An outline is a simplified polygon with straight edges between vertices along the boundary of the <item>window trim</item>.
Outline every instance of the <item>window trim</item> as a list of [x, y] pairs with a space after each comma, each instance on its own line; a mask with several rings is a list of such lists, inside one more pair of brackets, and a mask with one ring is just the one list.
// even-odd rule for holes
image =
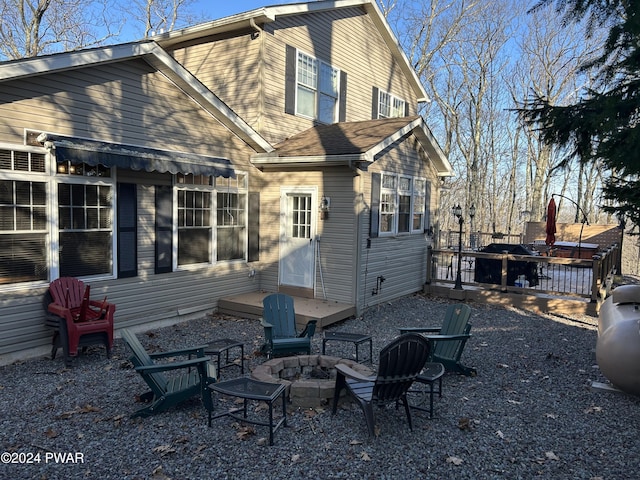
[[46, 287], [52, 281], [60, 276], [60, 262], [59, 258], [60, 246], [59, 237], [61, 232], [59, 215], [58, 186], [62, 184], [101, 185], [110, 186], [112, 194], [112, 202], [110, 211], [111, 233], [111, 245], [112, 257], [110, 273], [78, 277], [84, 280], [104, 280], [117, 278], [117, 217], [116, 213], [117, 203], [117, 176], [116, 169], [111, 169], [110, 177], [96, 177], [59, 173], [55, 154], [47, 148], [29, 145], [0, 142], [0, 150], [4, 150], [44, 154], [44, 172], [35, 172], [19, 170], [0, 170], [0, 179], [4, 180], [37, 182], [44, 183], [46, 188], [46, 205], [47, 225], [46, 232], [42, 231], [45, 239], [47, 280], [40, 280], [10, 283], [0, 285], [0, 292]]
[[[380, 174], [380, 184], [378, 198], [379, 210], [377, 222], [378, 231], [376, 236], [385, 237], [391, 237], [412, 235], [424, 233], [428, 205], [427, 190], [428, 180], [424, 177], [382, 171]], [[410, 201], [408, 215], [408, 231], [400, 231], [400, 196], [410, 196]], [[424, 198], [424, 204], [421, 213], [421, 224], [419, 229], [413, 228], [413, 220], [416, 213], [415, 209], [416, 201], [418, 197]], [[383, 195], [392, 195], [394, 203], [394, 210], [392, 214], [383, 212], [383, 205], [388, 202], [383, 201]], [[385, 231], [382, 229], [383, 223], [383, 217], [386, 215], [392, 215], [392, 226], [390, 231]], [[408, 190], [401, 190], [401, 179], [409, 179], [412, 187]], [[394, 187], [385, 187], [384, 184], [385, 177], [395, 177]], [[416, 189], [416, 182], [422, 182], [423, 186], [423, 191], [419, 193]], [[372, 189], [373, 194], [376, 189]]]
[[[343, 76], [341, 70], [327, 62], [296, 48], [295, 63], [295, 76], [294, 81], [295, 101], [295, 105], [294, 109], [295, 115], [315, 121], [322, 124], [330, 124], [338, 122], [340, 118], [341, 101]], [[300, 72], [299, 68], [301, 55], [312, 61], [315, 67], [315, 85], [312, 85], [300, 82], [299, 77]], [[301, 87], [314, 93], [314, 115], [310, 116], [300, 111], [299, 98], [299, 91]], [[331, 95], [327, 92], [321, 91], [321, 81], [323, 68], [327, 68], [333, 73], [335, 72], [336, 85], [335, 92], [335, 96]], [[334, 99], [333, 106], [333, 117], [331, 121], [327, 122], [321, 118], [321, 99], [330, 97]]]
[[[377, 104], [377, 119], [394, 118], [400, 118], [406, 116], [406, 112], [407, 104], [406, 100], [399, 97], [381, 89], [377, 89], [378, 97], [376, 100]], [[382, 101], [383, 96], [388, 97], [389, 101], [389, 115], [383, 115], [382, 112], [383, 108]], [[394, 110], [397, 110], [398, 115], [393, 115]], [[394, 106], [397, 101], [401, 105]]]
[[[234, 171], [236, 179], [243, 176], [243, 186], [221, 185], [222, 180], [234, 181], [230, 178], [226, 180], [224, 177], [214, 178], [207, 184], [200, 184], [178, 183], [178, 175], [173, 175], [173, 234], [172, 259], [173, 271], [188, 271], [211, 267], [221, 263], [238, 263], [247, 262], [248, 248], [248, 225], [249, 177], [246, 171]], [[179, 239], [178, 233], [178, 190], [205, 191], [211, 193], [210, 207], [210, 223], [211, 233], [208, 239], [210, 247], [208, 261], [182, 265], [178, 264]], [[245, 195], [243, 246], [243, 257], [238, 259], [224, 260], [218, 260], [217, 242], [218, 238], [217, 209], [217, 194], [229, 192]]]
[[[413, 178], [412, 193], [412, 209], [410, 221], [410, 232], [413, 234], [417, 234], [424, 233], [425, 229], [425, 224], [427, 213], [427, 178], [418, 176]], [[415, 229], [413, 223], [414, 216], [420, 212], [421, 217], [421, 222], [419, 228]], [[416, 211], [415, 198], [423, 197], [423, 206], [421, 211]], [[417, 192], [417, 183], [422, 181], [422, 192]]]

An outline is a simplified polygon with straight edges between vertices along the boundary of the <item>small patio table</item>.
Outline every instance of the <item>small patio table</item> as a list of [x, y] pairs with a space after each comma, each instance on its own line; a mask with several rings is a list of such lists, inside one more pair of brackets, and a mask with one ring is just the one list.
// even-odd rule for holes
[[[428, 386], [430, 390], [419, 390], [412, 388], [408, 393], [412, 394], [416, 393], [418, 394], [429, 395], [429, 408], [421, 406], [421, 403], [425, 401], [424, 397], [420, 403], [410, 405], [410, 407], [423, 411], [428, 412], [430, 418], [433, 418], [434, 409], [433, 404], [434, 394], [438, 393], [441, 398], [442, 394], [442, 378], [445, 372], [445, 368], [443, 364], [435, 362], [427, 362], [413, 384], [424, 384]], [[434, 384], [438, 382], [437, 390], [434, 389]]]
[[[273, 446], [274, 432], [283, 425], [287, 427], [286, 416], [286, 404], [285, 385], [277, 383], [270, 383], [258, 381], [251, 378], [241, 377], [208, 385], [209, 389], [223, 395], [231, 396], [243, 399], [243, 407], [231, 409], [213, 416], [212, 410], [208, 412], [208, 423], [210, 428], [212, 424], [212, 420], [225, 416], [230, 416], [235, 419], [256, 425], [265, 426], [269, 426], [269, 444]], [[265, 401], [268, 406], [269, 417], [268, 422], [260, 420], [247, 418], [247, 406], [249, 400]], [[282, 416], [274, 425], [273, 405], [280, 396], [282, 399]], [[243, 412], [242, 416], [237, 415], [238, 412]]]
[[[214, 340], [206, 345], [204, 352], [207, 355], [216, 357], [218, 373], [225, 368], [238, 365], [231, 361], [230, 362], [229, 350], [233, 348], [240, 348], [240, 363], [239, 365], [241, 374], [244, 374], [244, 343], [237, 340], [226, 338]], [[221, 355], [225, 354], [225, 363], [221, 365]]]
[[359, 363], [359, 346], [365, 342], [369, 342], [369, 356], [367, 360], [372, 364], [372, 337], [369, 335], [358, 333], [352, 333], [336, 331], [329, 332], [325, 331], [324, 334], [322, 346], [322, 353], [325, 355], [327, 341], [350, 342], [354, 344], [356, 350], [355, 361]]

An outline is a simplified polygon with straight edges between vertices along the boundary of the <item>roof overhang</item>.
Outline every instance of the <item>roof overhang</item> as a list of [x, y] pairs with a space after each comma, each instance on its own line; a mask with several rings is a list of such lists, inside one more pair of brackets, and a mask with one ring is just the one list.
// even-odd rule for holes
[[8, 62], [0, 64], [0, 83], [40, 75], [51, 74], [61, 71], [77, 69], [140, 58], [166, 77], [207, 112], [251, 147], [257, 152], [269, 152], [274, 149], [269, 143], [177, 61], [154, 41], [143, 41], [93, 49], [52, 55]]
[[278, 151], [264, 154], [259, 154], [252, 156], [251, 161], [257, 168], [264, 169], [299, 168], [344, 166], [366, 170], [369, 164], [373, 163], [381, 153], [396, 142], [409, 135], [413, 134], [431, 162], [436, 172], [439, 177], [448, 177], [454, 175], [452, 167], [422, 117], [419, 116], [363, 152], [331, 155], [287, 156], [278, 156]]
[[226, 17], [179, 30], [168, 32], [150, 37], [165, 49], [172, 50], [200, 38], [211, 37], [249, 29], [255, 29], [259, 26], [276, 21], [278, 17], [284, 17], [345, 8], [361, 8], [369, 15], [412, 87], [419, 102], [429, 102], [430, 100], [411, 63], [404, 52], [398, 40], [376, 3], [369, 0], [321, 0], [307, 2], [263, 7], [239, 14]]

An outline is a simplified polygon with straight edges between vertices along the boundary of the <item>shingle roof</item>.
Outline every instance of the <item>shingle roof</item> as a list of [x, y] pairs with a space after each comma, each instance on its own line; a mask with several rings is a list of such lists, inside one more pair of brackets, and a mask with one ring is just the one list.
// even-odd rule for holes
[[351, 122], [347, 122], [316, 126], [293, 136], [275, 146], [278, 157], [293, 156], [340, 155], [358, 154], [365, 153], [419, 117], [416, 116], [408, 117]]

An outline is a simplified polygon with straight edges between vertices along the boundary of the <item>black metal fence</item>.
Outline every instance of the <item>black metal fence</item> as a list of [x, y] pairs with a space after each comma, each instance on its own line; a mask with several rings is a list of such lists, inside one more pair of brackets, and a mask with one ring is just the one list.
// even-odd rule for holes
[[462, 284], [504, 291], [515, 291], [556, 296], [576, 296], [598, 301], [603, 299], [603, 290], [615, 274], [620, 252], [617, 244], [589, 259], [560, 258], [535, 254], [527, 255], [511, 253], [506, 249], [499, 253], [489, 253], [472, 250], [463, 250], [459, 257], [457, 249], [436, 249], [430, 248], [427, 260], [427, 283], [455, 283], [458, 272], [458, 264]]

